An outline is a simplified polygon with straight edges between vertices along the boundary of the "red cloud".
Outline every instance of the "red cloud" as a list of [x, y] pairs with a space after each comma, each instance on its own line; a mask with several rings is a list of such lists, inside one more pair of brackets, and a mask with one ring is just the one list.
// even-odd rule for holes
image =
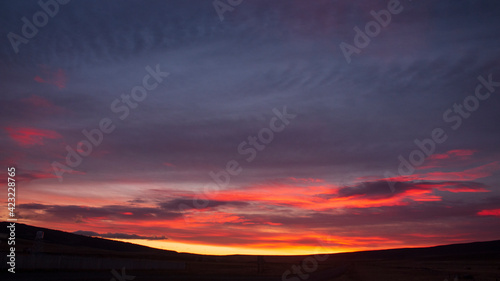
[[491, 210], [483, 210], [477, 213], [477, 215], [484, 216], [495, 216], [500, 217], [500, 209], [495, 209]]
[[471, 181], [490, 176], [496, 171], [500, 170], [500, 161], [497, 161], [477, 167], [461, 171], [453, 172], [431, 172], [416, 174], [405, 176], [398, 176], [387, 178], [383, 178], [383, 180], [396, 182], [415, 181], [419, 180], [434, 181]]
[[17, 142], [20, 146], [24, 146], [43, 145], [44, 143], [44, 139], [55, 139], [62, 138], [62, 136], [56, 132], [51, 130], [47, 130], [27, 127], [21, 128], [12, 128], [8, 127], [4, 129], [6, 130], [10, 138]]
[[450, 163], [460, 163], [458, 162], [471, 159], [471, 156], [475, 154], [478, 150], [466, 149], [457, 149], [455, 150], [451, 150], [441, 154], [434, 154], [428, 157], [425, 165], [417, 167], [418, 170], [422, 170], [441, 167], [450, 165]]
[[463, 181], [469, 181], [490, 176], [496, 171], [500, 169], [500, 161], [496, 161], [491, 163], [474, 168], [466, 170], [459, 172], [433, 172], [415, 175], [416, 179], [424, 180], [445, 181], [456, 181], [454, 180]]
[[430, 156], [429, 159], [440, 159], [459, 158], [468, 158], [468, 156], [472, 156], [475, 152], [478, 152], [476, 150], [464, 149], [459, 149], [455, 150], [451, 150], [445, 153], [441, 154], [435, 154]]
[[44, 83], [54, 85], [61, 89], [65, 87], [67, 79], [66, 74], [62, 69], [58, 69], [57, 71], [52, 70], [46, 66], [41, 65], [41, 72], [42, 72], [41, 76], [36, 75], [33, 80], [40, 83]]
[[57, 178], [54, 173], [50, 172], [31, 170], [26, 170], [28, 171], [24, 171], [16, 176], [18, 182], [25, 181], [29, 182], [30, 181], [34, 180], [43, 179]]

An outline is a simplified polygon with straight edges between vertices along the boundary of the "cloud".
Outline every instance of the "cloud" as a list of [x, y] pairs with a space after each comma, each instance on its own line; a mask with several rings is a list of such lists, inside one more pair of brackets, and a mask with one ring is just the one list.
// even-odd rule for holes
[[477, 213], [480, 216], [495, 216], [500, 217], [500, 209], [494, 209], [492, 210], [483, 210]]
[[99, 220], [106, 220], [127, 221], [134, 220], [138, 221], [167, 220], [173, 220], [182, 216], [179, 212], [164, 210], [160, 208], [150, 207], [141, 207], [127, 206], [111, 205], [96, 207], [69, 205], [55, 205], [35, 204], [24, 204], [20, 205], [20, 210], [24, 209], [29, 211], [18, 211], [26, 218], [36, 216], [37, 218], [39, 213], [33, 213], [34, 210], [42, 211], [46, 219], [56, 219], [68, 222], [89, 222]]
[[40, 69], [41, 73], [40, 76], [35, 76], [33, 80], [39, 83], [43, 83], [50, 84], [56, 86], [60, 89], [65, 88], [67, 79], [66, 74], [62, 69], [54, 70], [52, 70], [46, 66], [41, 65]]
[[451, 150], [445, 153], [441, 154], [434, 154], [428, 157], [431, 159], [453, 159], [457, 160], [461, 158], [468, 158], [478, 151], [475, 150], [467, 149], [459, 149], [455, 150]]
[[451, 150], [444, 153], [437, 153], [433, 154], [428, 157], [423, 165], [416, 167], [416, 169], [420, 170], [442, 168], [467, 164], [474, 161], [473, 156], [479, 151], [470, 149], [454, 149], [456, 150]]
[[55, 106], [49, 101], [42, 97], [35, 95], [31, 95], [30, 97], [24, 98], [20, 100], [20, 101], [32, 106], [34, 108], [39, 107], [54, 108]]
[[424, 173], [417, 175], [417, 177], [427, 180], [444, 180], [469, 181], [487, 177], [490, 176], [500, 169], [500, 161], [496, 161], [486, 164], [473, 168], [468, 169], [463, 171], [455, 172], [444, 172], [440, 171]]
[[488, 192], [488, 186], [484, 184], [476, 182], [458, 181], [418, 181], [396, 182], [393, 183], [395, 190], [394, 192], [388, 192], [388, 188], [391, 183], [386, 181], [376, 181], [374, 182], [363, 182], [355, 186], [349, 186], [340, 188], [336, 193], [331, 196], [336, 197], [358, 197], [375, 199], [393, 197], [403, 194], [410, 194], [414, 191], [427, 191], [431, 193], [435, 190], [455, 192]]
[[156, 240], [164, 240], [168, 239], [164, 236], [144, 236], [135, 234], [115, 233], [110, 233], [100, 234], [95, 232], [78, 230], [72, 233], [86, 236], [90, 236], [106, 238], [119, 239], [137, 239]]
[[[187, 198], [181, 199], [181, 198], [170, 200], [166, 202], [162, 202], [158, 204], [160, 208], [165, 210], [172, 211], [176, 210], [177, 211], [181, 210], [198, 209], [211, 209], [216, 208], [220, 206], [228, 206], [243, 207], [248, 205], [248, 202], [236, 201], [225, 201], [211, 200], [203, 196], [198, 196], [196, 195], [192, 198]], [[196, 203], [194, 203], [194, 199], [196, 199]], [[205, 206], [202, 208], [200, 206]]]
[[29, 171], [24, 170], [19, 174], [17, 174], [17, 180], [20, 181], [29, 181], [41, 179], [45, 179], [56, 178], [56, 177], [51, 171], [49, 172], [35, 171], [37, 170]]
[[44, 139], [54, 139], [63, 138], [60, 134], [54, 131], [29, 127], [24, 127], [16, 128], [8, 127], [4, 129], [6, 130], [10, 138], [14, 140], [17, 144], [21, 146], [26, 147], [37, 145], [44, 145]]

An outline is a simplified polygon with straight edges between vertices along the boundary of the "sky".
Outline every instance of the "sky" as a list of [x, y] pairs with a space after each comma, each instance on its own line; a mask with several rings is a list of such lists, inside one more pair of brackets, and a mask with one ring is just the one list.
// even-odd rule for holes
[[[241, 0], [199, 1], [41, 0], [0, 2], [0, 162], [4, 168], [16, 167], [16, 216], [20, 223], [131, 242], [175, 251], [208, 254], [277, 254], [284, 255], [427, 246], [499, 239], [500, 227], [500, 59], [500, 3], [496, 1], [430, 1]], [[2, 208], [0, 220], [8, 219], [7, 208]], [[7, 206], [7, 191], [0, 200]], [[7, 181], [6, 170], [0, 176]]]

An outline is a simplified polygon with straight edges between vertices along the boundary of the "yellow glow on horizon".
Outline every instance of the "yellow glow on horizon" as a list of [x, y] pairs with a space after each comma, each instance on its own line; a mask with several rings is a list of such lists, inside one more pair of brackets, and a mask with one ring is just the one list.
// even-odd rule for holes
[[285, 255], [300, 255], [323, 254], [331, 254], [336, 253], [357, 251], [362, 249], [348, 249], [344, 248], [340, 249], [309, 246], [299, 246], [283, 248], [269, 248], [265, 249], [261, 248], [255, 248], [231, 246], [220, 246], [197, 244], [192, 244], [163, 240], [126, 239], [110, 239], [113, 240], [130, 243], [166, 250], [170, 250], [182, 253], [188, 253], [206, 255]]

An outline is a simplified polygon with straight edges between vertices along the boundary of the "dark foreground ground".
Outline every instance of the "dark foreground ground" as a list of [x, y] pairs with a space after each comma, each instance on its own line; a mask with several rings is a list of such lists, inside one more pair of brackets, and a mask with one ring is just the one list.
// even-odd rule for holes
[[[413, 249], [401, 249], [315, 256], [207, 256], [179, 253], [154, 249], [132, 244], [82, 236], [53, 230], [34, 227], [20, 224], [16, 224], [16, 274], [7, 272], [7, 263], [8, 247], [5, 239], [6, 223], [0, 223], [0, 234], [4, 234], [0, 244], [1, 254], [0, 258], [1, 266], [0, 280], [35, 280], [40, 281], [75, 280], [146, 281], [153, 280], [287, 280], [291, 281], [352, 280], [366, 281], [377, 280], [450, 280], [500, 281], [500, 241], [482, 242]], [[44, 240], [36, 242], [34, 239], [38, 230], [44, 231]]]
[[[118, 275], [114, 275], [110, 270], [30, 270], [18, 269], [17, 273], [13, 274], [1, 273], [1, 280], [80, 280], [132, 280], [136, 281], [147, 280], [269, 280], [345, 280], [362, 280], [366, 281], [375, 280], [437, 280], [442, 281], [446, 279], [452, 281], [456, 277], [460, 280], [500, 280], [500, 273], [499, 260], [482, 259], [464, 260], [415, 260], [408, 259], [400, 261], [389, 260], [375, 261], [357, 261], [346, 266], [334, 262], [322, 264], [318, 270], [303, 276], [291, 275], [282, 277], [283, 272], [293, 264], [279, 263], [270, 263], [265, 265], [263, 272], [258, 273], [251, 264], [235, 263], [230, 262], [190, 264], [187, 269], [182, 271], [162, 270], [126, 270], [123, 275], [120, 268], [115, 271]], [[337, 267], [341, 269], [338, 273]]]

